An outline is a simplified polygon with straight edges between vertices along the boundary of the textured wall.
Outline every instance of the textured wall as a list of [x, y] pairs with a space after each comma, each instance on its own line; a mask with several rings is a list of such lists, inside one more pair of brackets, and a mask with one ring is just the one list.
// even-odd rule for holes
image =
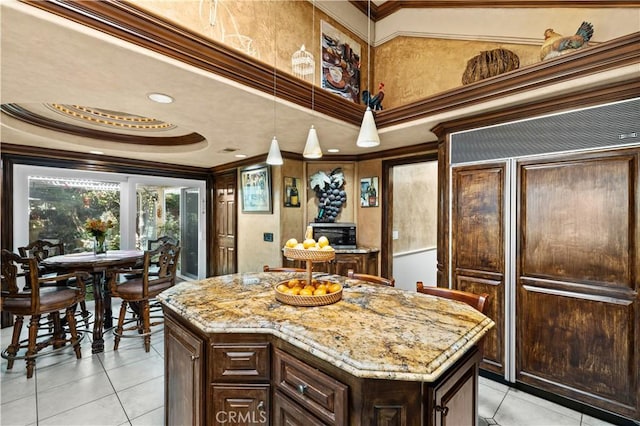
[[408, 37], [398, 37], [374, 49], [375, 55], [374, 77], [372, 79], [372, 92], [376, 91], [379, 82], [385, 82], [385, 95], [383, 107], [387, 109], [401, 106], [462, 85], [461, 79], [469, 59], [477, 55], [482, 51], [503, 48], [510, 50], [517, 54], [520, 60], [520, 67], [539, 62], [539, 46], [532, 46], [489, 43], [485, 42], [463, 41]]
[[362, 246], [380, 248], [381, 246], [381, 234], [382, 206], [385, 201], [382, 196], [383, 195], [382, 178], [382, 161], [378, 159], [376, 160], [363, 161], [358, 163], [357, 192], [356, 197], [359, 197], [359, 179], [378, 176], [378, 191], [379, 203], [378, 207], [360, 207], [358, 202], [357, 222], [358, 226], [357, 230], [358, 234], [358, 244]]
[[399, 239], [393, 241], [393, 254], [436, 247], [437, 243], [437, 161], [431, 162], [419, 163], [397, 166], [393, 167], [393, 230], [398, 232]]
[[[251, 39], [250, 47], [255, 51], [253, 57], [272, 66], [276, 63], [278, 70], [291, 74], [291, 57], [303, 44], [314, 56], [316, 65], [315, 82], [320, 85], [320, 21], [324, 20], [354, 40], [360, 43], [362, 55], [362, 75], [366, 75], [367, 55], [366, 42], [321, 11], [307, 1], [292, 1], [270, 0], [266, 1], [222, 0], [218, 2], [215, 25], [209, 25], [209, 13], [213, 13], [212, 2], [206, 0], [188, 0], [131, 0], [131, 2], [151, 12], [164, 17], [197, 33], [239, 50], [242, 46], [235, 44], [236, 38], [231, 34], [238, 33]], [[274, 50], [277, 50], [277, 58], [274, 57]]]

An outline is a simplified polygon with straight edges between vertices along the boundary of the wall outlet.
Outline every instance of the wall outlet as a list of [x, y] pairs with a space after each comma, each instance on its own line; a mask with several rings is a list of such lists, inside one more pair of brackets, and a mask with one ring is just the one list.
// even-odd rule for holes
[[392, 231], [392, 239], [394, 240], [398, 240], [399, 238], [399, 232], [397, 230], [393, 230], [395, 231]]
[[273, 233], [263, 233], [263, 240], [266, 242], [273, 242]]

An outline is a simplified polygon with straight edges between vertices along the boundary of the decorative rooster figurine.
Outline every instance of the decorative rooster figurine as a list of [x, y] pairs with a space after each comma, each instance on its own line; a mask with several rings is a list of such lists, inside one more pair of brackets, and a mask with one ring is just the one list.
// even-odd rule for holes
[[373, 110], [381, 110], [383, 109], [381, 104], [384, 97], [384, 83], [380, 82], [378, 90], [379, 90], [378, 94], [372, 97], [370, 96], [370, 92], [366, 90], [362, 92], [362, 96], [364, 104], [369, 106]]
[[575, 35], [569, 36], [563, 36], [557, 33], [555, 33], [553, 29], [547, 29], [544, 34], [545, 40], [541, 48], [540, 57], [543, 60], [558, 56], [567, 52], [563, 52], [570, 49], [577, 49], [586, 46], [593, 35], [593, 27], [591, 23], [584, 21], [578, 29]]

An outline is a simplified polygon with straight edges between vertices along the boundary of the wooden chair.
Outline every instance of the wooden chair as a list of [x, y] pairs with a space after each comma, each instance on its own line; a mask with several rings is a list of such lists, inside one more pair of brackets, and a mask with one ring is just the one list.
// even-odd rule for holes
[[[84, 299], [85, 293], [84, 279], [87, 273], [74, 273], [45, 277], [39, 277], [37, 260], [33, 257], [27, 258], [3, 249], [1, 253], [1, 303], [2, 311], [14, 314], [16, 318], [14, 325], [11, 343], [6, 350], [2, 352], [2, 357], [8, 360], [7, 369], [12, 369], [15, 359], [26, 359], [27, 378], [32, 378], [35, 365], [35, 360], [41, 350], [49, 346], [58, 349], [69, 343], [73, 346], [77, 359], [81, 358], [80, 340], [76, 328], [76, 322], [74, 314], [76, 305]], [[41, 316], [51, 314], [54, 322], [53, 332], [38, 336], [39, 325]], [[21, 341], [20, 337], [25, 316], [30, 316], [28, 339]], [[62, 327], [59, 314], [60, 310], [65, 310], [65, 315], [69, 329], [70, 337], [66, 339], [66, 334]], [[29, 277], [30, 289], [20, 289], [18, 278], [24, 276], [26, 281], [26, 273]], [[45, 288], [45, 285], [60, 282], [69, 283], [72, 277], [76, 286], [65, 285]], [[26, 349], [26, 355], [19, 355], [20, 349]]]
[[347, 274], [348, 278], [360, 280], [388, 286], [395, 287], [395, 278], [388, 278], [366, 274], [356, 273], [351, 269], [349, 269]]
[[153, 250], [163, 245], [163, 244], [170, 243], [176, 246], [180, 246], [180, 241], [172, 237], [168, 236], [161, 236], [156, 239], [147, 241], [147, 250]]
[[[39, 239], [32, 242], [26, 246], [18, 247], [18, 251], [21, 257], [32, 257], [36, 259], [38, 267], [39, 276], [43, 276], [47, 274], [57, 274], [57, 272], [48, 270], [41, 262], [45, 259], [49, 257], [65, 254], [64, 245], [62, 242], [56, 243], [46, 240]], [[85, 323], [87, 330], [89, 326], [89, 319], [93, 315], [87, 308], [84, 298], [80, 303], [80, 314]], [[51, 284], [57, 286], [74, 285], [74, 282], [66, 283], [63, 281], [58, 281]], [[29, 273], [25, 270], [26, 276], [26, 288], [30, 287]], [[91, 283], [90, 275], [85, 279], [85, 286]]]
[[[144, 337], [145, 352], [149, 352], [150, 346], [151, 327], [160, 324], [161, 322], [151, 324], [150, 307], [150, 301], [163, 291], [175, 285], [177, 264], [179, 259], [180, 247], [170, 243], [166, 243], [153, 250], [146, 250], [144, 254], [143, 267], [139, 270], [132, 270], [142, 275], [121, 282], [120, 275], [126, 276], [132, 273], [131, 269], [112, 269], [107, 271], [107, 278], [112, 297], [118, 297], [122, 299], [121, 307], [117, 326], [114, 331], [114, 350], [118, 349], [121, 337]], [[128, 305], [132, 307], [136, 315], [132, 320], [124, 322]], [[123, 327], [129, 322], [135, 322], [134, 326], [127, 328]], [[153, 273], [151, 269], [153, 265], [158, 265], [158, 270]], [[136, 334], [124, 332], [136, 330]]]
[[438, 287], [424, 286], [423, 282], [419, 281], [417, 283], [417, 291], [421, 293], [437, 296], [453, 300], [464, 302], [484, 314], [488, 306], [489, 294], [485, 293], [481, 294], [477, 294], [469, 292]]
[[306, 269], [301, 268], [287, 267], [269, 267], [268, 265], [264, 265], [263, 268], [263, 272], [306, 272]]

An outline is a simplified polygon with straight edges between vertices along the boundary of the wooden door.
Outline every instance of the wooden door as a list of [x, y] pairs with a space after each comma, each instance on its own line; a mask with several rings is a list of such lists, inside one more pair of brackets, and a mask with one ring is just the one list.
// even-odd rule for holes
[[165, 423], [169, 425], [177, 424], [198, 426], [202, 424], [202, 404], [203, 392], [202, 355], [203, 343], [201, 339], [189, 332], [167, 317], [165, 319]]
[[214, 190], [215, 192], [215, 237], [214, 248], [216, 261], [214, 271], [214, 275], [223, 275], [237, 272], [237, 253], [236, 249], [237, 217], [237, 201], [236, 199], [237, 177], [235, 172], [232, 172], [215, 176]]
[[487, 335], [484, 342], [484, 359], [480, 367], [504, 375], [505, 357], [505, 307], [504, 302], [505, 272], [504, 230], [505, 182], [506, 165], [503, 163], [474, 166], [453, 167], [451, 224], [452, 234], [452, 285], [455, 289], [477, 293], [488, 293], [490, 298], [485, 314], [497, 324]]
[[638, 198], [638, 149], [617, 152], [590, 154], [519, 164], [519, 181], [518, 251], [516, 307], [517, 380], [635, 419], [640, 418], [639, 350], [640, 324], [640, 302], [638, 296], [638, 213], [640, 205]]

